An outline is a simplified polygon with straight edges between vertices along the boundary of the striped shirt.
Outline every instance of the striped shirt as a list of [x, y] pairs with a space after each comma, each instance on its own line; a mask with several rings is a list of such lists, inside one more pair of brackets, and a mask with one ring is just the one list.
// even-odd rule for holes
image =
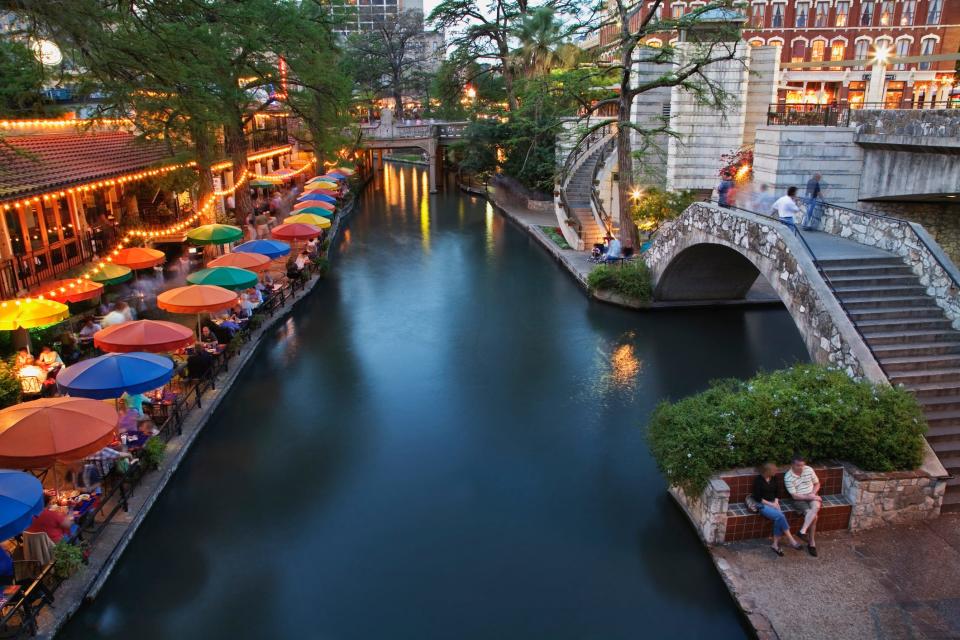
[[794, 473], [792, 468], [785, 473], [784, 478], [785, 485], [788, 492], [791, 496], [812, 494], [814, 490], [814, 486], [819, 483], [818, 477], [811, 466], [805, 465], [803, 470], [799, 476]]

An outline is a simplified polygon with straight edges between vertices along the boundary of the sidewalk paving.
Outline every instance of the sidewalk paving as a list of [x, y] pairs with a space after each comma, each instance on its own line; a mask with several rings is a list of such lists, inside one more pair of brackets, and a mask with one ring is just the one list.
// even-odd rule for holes
[[819, 558], [785, 548], [786, 557], [778, 558], [769, 549], [769, 539], [737, 543], [709, 548], [714, 560], [732, 594], [761, 638], [850, 640], [871, 638], [880, 640], [960, 638], [960, 515], [948, 514], [930, 522], [886, 527], [858, 533], [832, 532], [816, 536]]

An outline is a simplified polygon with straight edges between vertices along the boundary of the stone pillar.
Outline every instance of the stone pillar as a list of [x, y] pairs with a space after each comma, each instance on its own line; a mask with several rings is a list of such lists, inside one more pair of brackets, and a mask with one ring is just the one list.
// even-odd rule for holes
[[837, 98], [838, 104], [844, 104], [848, 103], [849, 99], [849, 82], [843, 82], [838, 91]]
[[914, 88], [913, 82], [906, 82], [902, 95], [900, 107], [906, 109], [912, 108]]
[[438, 159], [435, 151], [428, 156], [429, 170], [428, 188], [430, 193], [437, 193], [437, 169]]
[[878, 61], [871, 67], [870, 80], [865, 98], [865, 103], [882, 103], [884, 100], [886, 65]]

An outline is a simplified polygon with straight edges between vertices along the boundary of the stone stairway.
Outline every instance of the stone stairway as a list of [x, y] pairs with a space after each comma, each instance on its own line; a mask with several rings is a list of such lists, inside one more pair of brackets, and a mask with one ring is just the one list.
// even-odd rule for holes
[[901, 384], [915, 395], [923, 408], [929, 426], [927, 440], [946, 469], [954, 476], [948, 483], [943, 505], [943, 512], [960, 511], [960, 331], [953, 329], [950, 321], [913, 272], [899, 256], [874, 250], [868, 255], [832, 256], [818, 261], [851, 317], [886, 373], [891, 384]]
[[601, 160], [601, 151], [598, 150], [586, 158], [575, 172], [567, 184], [566, 195], [572, 214], [576, 216], [582, 226], [582, 238], [585, 249], [589, 251], [595, 243], [603, 243], [605, 231], [597, 224], [591, 209], [591, 192], [593, 185], [593, 173], [597, 163]]

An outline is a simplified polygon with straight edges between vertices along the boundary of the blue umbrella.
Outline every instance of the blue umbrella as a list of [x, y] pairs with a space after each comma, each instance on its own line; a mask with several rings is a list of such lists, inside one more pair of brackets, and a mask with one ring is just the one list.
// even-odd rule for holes
[[299, 201], [318, 200], [330, 203], [331, 204], [336, 204], [338, 200], [334, 197], [326, 194], [317, 193], [313, 192], [309, 192], [297, 198]]
[[74, 364], [62, 370], [57, 377], [57, 384], [61, 392], [71, 396], [98, 399], [118, 398], [125, 392], [131, 394], [140, 393], [161, 387], [173, 377], [174, 365], [170, 358], [154, 354], [138, 352], [129, 353], [111, 353]]
[[0, 470], [0, 539], [5, 540], [23, 532], [32, 522], [33, 517], [43, 510], [44, 505], [42, 485], [38, 479], [27, 473], [9, 470]]
[[238, 252], [257, 253], [268, 256], [272, 259], [284, 256], [290, 253], [290, 245], [285, 242], [274, 240], [262, 239], [260, 240], [253, 240], [234, 247], [233, 251]]

